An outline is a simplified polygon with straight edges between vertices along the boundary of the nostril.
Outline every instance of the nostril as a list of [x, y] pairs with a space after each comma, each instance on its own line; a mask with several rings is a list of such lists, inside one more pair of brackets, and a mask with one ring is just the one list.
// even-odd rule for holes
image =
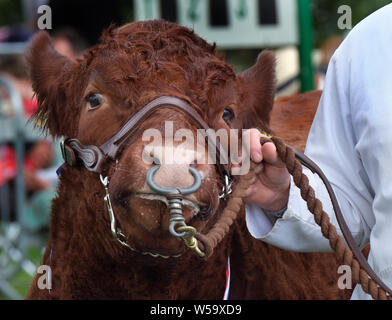
[[200, 210], [197, 216], [200, 220], [204, 221], [208, 220], [211, 216], [212, 214], [211, 205], [203, 205], [205, 206], [200, 206]]
[[130, 201], [131, 193], [130, 191], [122, 191], [114, 193], [112, 199], [113, 199], [113, 203], [114, 205], [123, 207], [125, 209], [129, 209], [130, 205]]
[[154, 149], [150, 151], [149, 156], [151, 160], [152, 158], [152, 164], [156, 165], [160, 165], [161, 163], [160, 159], [156, 151], [154, 150], [156, 149]]
[[146, 146], [143, 148], [142, 155], [142, 159], [145, 164], [152, 165], [160, 165], [161, 163], [161, 158], [160, 153], [155, 150], [156, 149], [149, 147], [151, 146]]
[[152, 163], [155, 165], [160, 165], [161, 163], [159, 159], [155, 157], [152, 157]]
[[199, 165], [197, 161], [195, 160], [189, 164], [189, 166], [195, 168], [195, 169], [199, 167]]

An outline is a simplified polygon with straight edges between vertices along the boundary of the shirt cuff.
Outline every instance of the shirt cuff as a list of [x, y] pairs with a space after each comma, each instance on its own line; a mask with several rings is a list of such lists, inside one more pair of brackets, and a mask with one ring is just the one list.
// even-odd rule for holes
[[258, 206], [254, 204], [246, 204], [245, 208], [246, 212], [246, 221], [247, 227], [251, 235], [255, 238], [271, 244], [286, 250], [304, 252], [331, 252], [332, 250], [327, 239], [323, 237], [319, 226], [314, 221], [313, 215], [308, 211], [306, 203], [302, 199], [300, 195], [300, 191], [291, 179], [289, 200], [287, 209], [281, 218], [274, 217], [266, 212]]

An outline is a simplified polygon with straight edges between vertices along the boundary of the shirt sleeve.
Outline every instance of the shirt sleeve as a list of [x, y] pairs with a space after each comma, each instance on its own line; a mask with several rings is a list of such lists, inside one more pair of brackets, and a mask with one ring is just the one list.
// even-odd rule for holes
[[[302, 252], [331, 252], [332, 250], [327, 239], [322, 236], [321, 229], [314, 221], [314, 216], [308, 211], [306, 203], [300, 196], [300, 191], [291, 180], [289, 200], [287, 208], [282, 218], [277, 218], [266, 212], [255, 204], [246, 204], [246, 221], [248, 229], [252, 236], [256, 238], [286, 250]], [[350, 202], [341, 196], [341, 194], [336, 192], [336, 187], [333, 187], [342, 210], [345, 214], [345, 220], [350, 227], [354, 238], [359, 246], [364, 247], [368, 243], [363, 230], [360, 218], [355, 214]], [[304, 168], [304, 173], [308, 176], [310, 184], [315, 190], [317, 198], [322, 202], [324, 210], [329, 214], [331, 223], [335, 225], [339, 234], [342, 235], [338, 225], [328, 193], [321, 179], [306, 168]]]

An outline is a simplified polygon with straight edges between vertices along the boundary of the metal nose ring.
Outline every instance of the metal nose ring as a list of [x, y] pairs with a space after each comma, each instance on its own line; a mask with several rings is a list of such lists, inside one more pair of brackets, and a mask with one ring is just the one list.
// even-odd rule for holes
[[160, 194], [165, 195], [173, 195], [178, 194], [187, 195], [196, 192], [200, 188], [202, 179], [200, 174], [194, 167], [189, 167], [190, 172], [194, 178], [194, 183], [190, 187], [184, 188], [171, 188], [161, 187], [156, 184], [153, 179], [155, 173], [159, 170], [160, 166], [159, 163], [153, 167], [149, 169], [146, 176], [146, 180], [149, 187], [154, 191]]
[[184, 188], [171, 188], [161, 187], [156, 184], [153, 179], [154, 175], [159, 169], [160, 165], [158, 164], [148, 170], [146, 177], [146, 181], [149, 187], [154, 191], [159, 194], [166, 196], [168, 200], [168, 206], [170, 214], [170, 220], [169, 231], [174, 237], [182, 238], [187, 235], [187, 231], [180, 232], [180, 233], [176, 231], [176, 227], [186, 227], [185, 220], [183, 216], [182, 205], [182, 196], [190, 194], [196, 192], [200, 188], [202, 179], [200, 174], [197, 170], [192, 167], [188, 167], [190, 172], [194, 178], [194, 183], [190, 187]]

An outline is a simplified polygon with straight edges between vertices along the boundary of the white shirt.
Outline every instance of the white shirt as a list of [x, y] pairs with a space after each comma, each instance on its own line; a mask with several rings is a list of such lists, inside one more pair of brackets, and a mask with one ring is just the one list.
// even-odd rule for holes
[[[358, 244], [363, 247], [370, 242], [369, 263], [387, 286], [392, 288], [392, 5], [387, 5], [366, 18], [351, 31], [331, 59], [327, 73], [325, 87], [309, 136], [305, 153], [320, 166], [332, 184], [345, 218]], [[308, 212], [305, 202], [301, 198], [298, 188], [291, 182], [288, 208], [283, 217], [274, 221], [258, 206], [246, 204], [246, 218], [248, 229], [254, 237], [287, 250], [307, 252], [312, 251], [332, 251], [326, 239], [322, 236], [320, 228], [314, 221], [313, 215]], [[320, 179], [304, 167], [304, 173], [309, 177], [310, 183], [338, 231], [341, 235], [326, 189]], [[360, 287], [356, 286], [351, 299], [372, 299]]]

